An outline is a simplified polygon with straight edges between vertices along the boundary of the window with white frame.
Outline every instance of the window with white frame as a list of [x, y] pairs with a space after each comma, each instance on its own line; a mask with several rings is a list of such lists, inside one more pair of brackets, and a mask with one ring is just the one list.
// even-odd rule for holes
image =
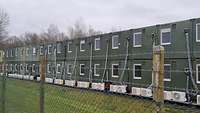
[[80, 75], [85, 75], [85, 64], [80, 64]]
[[72, 70], [73, 68], [71, 64], [68, 64], [67, 67], [67, 74], [72, 74]]
[[10, 64], [10, 71], [13, 71], [13, 66], [14, 65]]
[[43, 46], [40, 46], [40, 55], [43, 55]]
[[171, 64], [164, 64], [164, 81], [171, 81]]
[[200, 64], [197, 64], [196, 67], [196, 82], [199, 83], [200, 83]]
[[34, 56], [35, 54], [36, 56], [36, 48], [34, 47], [32, 51]]
[[20, 65], [20, 70], [23, 71], [23, 64]]
[[13, 57], [13, 50], [11, 48], [10, 52], [10, 56]]
[[112, 64], [112, 77], [116, 78], [119, 77], [119, 64]]
[[81, 52], [85, 51], [85, 40], [81, 40], [80, 43], [80, 50]]
[[18, 70], [17, 66], [19, 65], [15, 64], [15, 71], [19, 71]]
[[52, 52], [52, 45], [48, 45], [48, 54], [51, 54]]
[[57, 43], [57, 53], [61, 53], [61, 48], [62, 50], [61, 46], [61, 43]]
[[94, 76], [100, 76], [100, 64], [94, 64]]
[[112, 35], [112, 49], [118, 49], [119, 47], [119, 36], [118, 35], [114, 35], [113, 37]]
[[197, 24], [196, 25], [196, 42], [200, 42], [200, 23], [199, 23]]
[[32, 72], [35, 72], [35, 64], [32, 64]]
[[51, 73], [50, 64], [47, 64], [47, 72], [50, 73]]
[[69, 41], [67, 47], [68, 54], [69, 53], [73, 52], [72, 51], [72, 43], [73, 42]]
[[167, 29], [161, 29], [161, 34], [160, 38], [161, 36], [160, 41], [161, 45], [167, 45], [171, 44], [171, 29], [169, 28], [165, 28]]
[[30, 55], [29, 54], [29, 48], [26, 48], [26, 56]]
[[95, 38], [95, 50], [100, 50], [100, 46], [101, 48], [100, 43], [100, 38]]
[[26, 64], [26, 72], [28, 72], [28, 64]]
[[18, 48], [15, 48], [15, 55], [17, 58], [18, 54]]
[[142, 65], [140, 64], [134, 64], [133, 67], [133, 78], [136, 79], [142, 79]]
[[9, 57], [9, 53], [7, 49], [6, 54], [7, 59]]
[[61, 73], [61, 64], [57, 64], [57, 73]]
[[133, 46], [136, 47], [141, 47], [142, 45], [142, 32], [137, 32], [139, 33], [134, 33], [133, 36]]

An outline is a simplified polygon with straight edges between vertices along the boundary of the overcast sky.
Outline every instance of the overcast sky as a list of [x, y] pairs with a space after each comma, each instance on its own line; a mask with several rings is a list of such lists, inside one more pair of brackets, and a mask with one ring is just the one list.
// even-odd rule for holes
[[49, 24], [56, 24], [61, 31], [66, 32], [68, 27], [74, 23], [78, 19], [82, 18], [87, 25], [91, 25], [96, 29], [105, 32], [111, 31], [111, 28], [115, 28], [123, 30], [131, 28], [135, 28], [140, 27], [162, 23], [166, 23], [181, 20], [200, 17], [200, 0], [0, 0], [0, 7], [6, 10], [10, 17], [10, 25], [8, 29], [11, 35], [17, 35], [21, 34], [25, 32], [35, 32], [39, 33], [46, 30]]

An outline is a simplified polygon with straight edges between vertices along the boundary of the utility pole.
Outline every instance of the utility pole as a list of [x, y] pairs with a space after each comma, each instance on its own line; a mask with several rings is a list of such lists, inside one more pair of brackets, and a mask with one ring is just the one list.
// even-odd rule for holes
[[162, 104], [164, 103], [164, 81], [163, 83], [164, 75], [164, 47], [160, 46], [154, 46], [153, 49], [153, 99], [156, 103], [157, 107], [157, 113], [161, 113]]
[[44, 113], [44, 94], [45, 96], [44, 92], [45, 94], [44, 89], [45, 76], [46, 68], [46, 54], [43, 56], [42, 57], [40, 60], [40, 65], [41, 63], [40, 68], [40, 113]]

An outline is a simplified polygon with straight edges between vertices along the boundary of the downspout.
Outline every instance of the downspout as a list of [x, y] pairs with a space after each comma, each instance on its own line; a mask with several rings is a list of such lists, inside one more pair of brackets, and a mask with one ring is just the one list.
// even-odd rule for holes
[[92, 51], [93, 47], [91, 46], [93, 46], [91, 42], [90, 44], [90, 65], [89, 69], [90, 67], [89, 72], [89, 82], [92, 82], [92, 59], [93, 49]]
[[186, 39], [187, 53], [188, 60], [189, 70], [189, 76], [187, 76], [187, 82], [186, 93], [189, 94], [189, 79], [191, 79], [193, 85], [196, 91], [197, 91], [196, 94], [198, 93], [198, 88], [193, 77], [193, 72], [191, 59], [191, 55], [189, 41], [189, 29], [184, 29], [184, 31]]
[[[78, 46], [76, 46], [76, 49], [74, 62], [72, 73], [70, 76], [70, 81], [72, 79], [72, 75], [73, 75], [76, 67], [77, 57]], [[76, 73], [75, 76], [75, 81], [77, 78], [76, 77]]]
[[125, 58], [123, 70], [121, 74], [120, 81], [120, 82], [122, 86], [122, 81], [125, 71], [127, 67], [128, 54], [129, 50], [128, 52], [129, 44], [129, 39], [127, 39], [126, 46], [126, 57]]
[[[106, 53], [105, 59], [106, 57], [105, 62], [103, 75], [101, 82], [103, 83], [104, 82], [104, 78], [106, 74], [107, 69], [108, 55], [109, 44], [109, 40], [107, 40], [106, 44], [107, 42]], [[107, 80], [108, 82], [108, 78], [107, 76]]]

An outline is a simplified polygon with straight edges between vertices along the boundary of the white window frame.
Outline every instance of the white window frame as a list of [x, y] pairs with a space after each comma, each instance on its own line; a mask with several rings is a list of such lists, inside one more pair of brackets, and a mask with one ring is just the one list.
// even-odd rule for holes
[[[100, 50], [101, 47], [100, 45], [100, 48], [97, 48], [96, 43], [96, 41], [100, 41], [100, 38], [95, 38], [95, 49], [96, 51]], [[99, 44], [101, 45], [101, 43]]]
[[47, 72], [50, 73], [51, 73], [50, 70], [50, 64], [47, 64]]
[[43, 55], [43, 50], [44, 46], [40, 46], [40, 55]]
[[[60, 54], [62, 50], [61, 51], [62, 47], [61, 49], [61, 43], [57, 43], [56, 47], [57, 53], [59, 53]], [[59, 52], [58, 49], [58, 48], [60, 48]]]
[[67, 74], [72, 74], [72, 72], [69, 72], [70, 67], [69, 69], [69, 67], [73, 65], [72, 64], [68, 64], [67, 67]]
[[33, 55], [36, 55], [36, 48], [34, 46], [32, 50]]
[[10, 53], [11, 53], [10, 56], [13, 57], [13, 50], [11, 48]]
[[35, 64], [32, 64], [32, 72], [35, 72]]
[[26, 48], [26, 56], [29, 56], [29, 48]]
[[48, 54], [51, 54], [50, 49], [51, 48], [52, 50], [51, 46], [52, 47], [51, 43], [49, 46], [48, 44]]
[[15, 48], [15, 55], [17, 58], [18, 54], [18, 48]]
[[114, 69], [113, 71], [114, 68], [113, 67], [117, 65], [118, 67], [118, 72], [119, 70], [119, 64], [112, 64], [112, 77], [114, 78], [118, 78], [120, 76], [118, 75], [113, 75], [114, 73]]
[[101, 74], [97, 73], [97, 69], [99, 68], [96, 67], [101, 65], [99, 64], [94, 64], [94, 76], [101, 76], [99, 75]]
[[[142, 64], [133, 64], [133, 78], [137, 80], [139, 80], [143, 78], [141, 77], [136, 77], [135, 74], [135, 70], [136, 72], [135, 67], [137, 66], [141, 66], [142, 68]], [[140, 73], [142, 74], [142, 72]], [[141, 76], [142, 76], [143, 75], [141, 75]]]
[[72, 44], [72, 42], [70, 41], [66, 44], [68, 44], [67, 47], [68, 54], [69, 53], [73, 52], [72, 51], [71, 49], [70, 51], [70, 44]]
[[[170, 79], [166, 79], [164, 75], [163, 79], [164, 77], [164, 81], [169, 82], [171, 81], [171, 64], [164, 64], [164, 68], [165, 66], [170, 66], [170, 73], [169, 71], [170, 75]], [[164, 70], [165, 70], [166, 69], [164, 69]]]
[[[113, 35], [112, 38], [112, 49], [118, 49], [119, 47], [119, 36], [117, 35]], [[114, 46], [114, 38], [118, 38], [118, 44], [115, 48]]]
[[26, 72], [28, 72], [28, 64], [26, 64]]
[[199, 85], [200, 83], [200, 81], [198, 81], [199, 77], [200, 76], [198, 72], [199, 71], [200, 71], [199, 69], [198, 71], [198, 68], [199, 66], [200, 68], [200, 64], [196, 64], [196, 81]]
[[[61, 67], [61, 64], [57, 64], [56, 72], [59, 74], [62, 73], [58, 71], [59, 69], [58, 69], [60, 65], [60, 69]], [[62, 70], [63, 69], [61, 69], [61, 70]]]
[[7, 49], [6, 54], [7, 59], [9, 57], [9, 53]]
[[13, 71], [13, 64], [10, 64], [10, 71]]
[[196, 26], [196, 42], [200, 42], [200, 39], [198, 39], [198, 26], [200, 26], [200, 23], [197, 23]]
[[82, 48], [82, 45], [85, 44], [85, 40], [81, 40], [80, 43], [80, 52], [84, 52], [86, 50]]
[[17, 64], [15, 64], [15, 71], [19, 71], [17, 69]]
[[[161, 29], [160, 34], [160, 44], [163, 45], [170, 45], [172, 40], [171, 39], [169, 43], [163, 43], [162, 40], [163, 36], [162, 38], [162, 33], [170, 32], [171, 35], [171, 29], [172, 28], [164, 28], [166, 29]], [[169, 37], [172, 38], [171, 36]]]
[[20, 71], [21, 71], [25, 70], [23, 68], [23, 64], [20, 64]]
[[[133, 47], [142, 47], [142, 44], [138, 45], [135, 44], [136, 40], [135, 42], [136, 36], [137, 34], [141, 34], [142, 35], [142, 32], [136, 32], [138, 33], [133, 33]], [[142, 36], [141, 38], [142, 41]]]
[[80, 64], [79, 70], [80, 68], [79, 72], [80, 70], [79, 74], [80, 72], [80, 75], [85, 75], [85, 73], [81, 73], [81, 67], [86, 65], [84, 64]]

